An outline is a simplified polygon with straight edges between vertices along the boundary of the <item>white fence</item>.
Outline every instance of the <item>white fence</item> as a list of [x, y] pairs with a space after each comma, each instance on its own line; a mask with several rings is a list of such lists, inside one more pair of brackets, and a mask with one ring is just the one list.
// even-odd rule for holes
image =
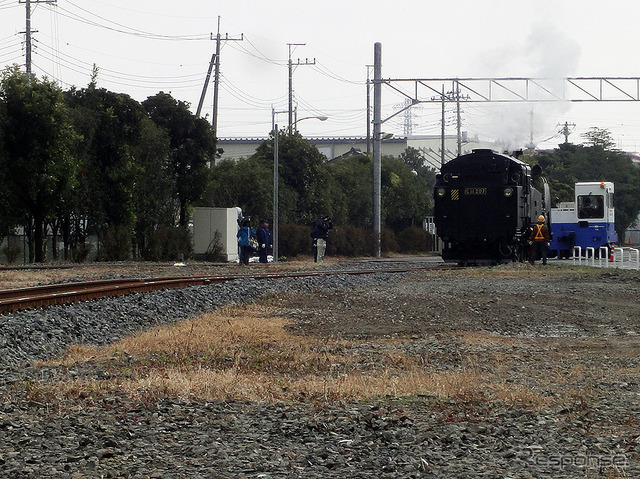
[[610, 268], [640, 269], [640, 250], [636, 248], [626, 247], [614, 247], [612, 253], [608, 247], [599, 247], [597, 258], [595, 248], [591, 247], [585, 248], [583, 256], [583, 249], [579, 246], [575, 246], [573, 250], [573, 254], [572, 258], [573, 264]]

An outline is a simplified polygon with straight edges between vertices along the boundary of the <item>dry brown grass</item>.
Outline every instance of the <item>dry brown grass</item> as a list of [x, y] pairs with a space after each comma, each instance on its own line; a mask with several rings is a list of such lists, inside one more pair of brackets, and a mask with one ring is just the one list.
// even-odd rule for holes
[[[540, 408], [551, 401], [535, 380], [528, 384], [509, 382], [510, 357], [499, 350], [514, 339], [479, 333], [460, 334], [470, 343], [481, 345], [486, 350], [482, 358], [465, 357], [459, 367], [446, 369], [438, 368], [438, 360], [410, 355], [398, 347], [399, 341], [380, 339], [374, 343], [293, 335], [285, 328], [288, 320], [274, 315], [270, 307], [263, 304], [243, 307], [228, 307], [192, 320], [143, 332], [102, 348], [74, 347], [57, 362], [51, 363], [77, 369], [99, 368], [109, 372], [110, 380], [76, 379], [38, 387], [34, 394], [63, 399], [94, 396], [123, 395], [139, 401], [152, 401], [165, 396], [204, 399], [267, 401], [305, 401], [360, 400], [374, 398], [427, 396], [435, 399], [468, 402], [494, 400]], [[554, 379], [564, 384], [580, 371], [572, 370]], [[491, 368], [477, 366], [480, 360], [491, 364]]]
[[364, 359], [353, 342], [296, 336], [286, 331], [287, 320], [272, 315], [267, 307], [255, 305], [241, 308], [228, 307], [214, 313], [168, 327], [162, 327], [133, 336], [104, 348], [74, 347], [58, 363], [69, 367], [88, 362], [126, 374], [114, 374], [118, 379], [103, 381], [72, 381], [55, 385], [50, 391], [67, 396], [86, 394], [111, 394], [117, 391], [139, 399], [166, 395], [214, 399], [244, 399], [256, 401], [281, 401], [311, 398], [329, 400], [426, 394], [442, 397], [471, 397], [478, 386], [478, 380], [471, 371], [437, 372], [425, 370], [420, 360], [394, 350], [385, 353], [372, 364]]

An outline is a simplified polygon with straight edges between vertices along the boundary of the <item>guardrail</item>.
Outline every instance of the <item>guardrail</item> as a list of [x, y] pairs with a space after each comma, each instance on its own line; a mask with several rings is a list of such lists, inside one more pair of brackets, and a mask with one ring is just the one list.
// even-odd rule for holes
[[579, 246], [574, 246], [571, 259], [574, 264], [591, 266], [596, 267], [634, 269], [640, 270], [640, 249], [628, 247], [614, 247], [612, 256], [608, 247], [599, 247], [596, 259], [596, 249], [593, 247], [588, 247], [584, 249], [584, 256], [583, 253], [583, 248]]

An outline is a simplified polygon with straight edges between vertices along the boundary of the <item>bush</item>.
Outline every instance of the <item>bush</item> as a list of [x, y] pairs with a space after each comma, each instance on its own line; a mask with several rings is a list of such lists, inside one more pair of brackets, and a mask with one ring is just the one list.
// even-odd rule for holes
[[386, 253], [397, 252], [399, 247], [397, 242], [395, 233], [389, 229], [383, 229], [381, 232], [381, 247], [382, 251]]
[[311, 228], [303, 225], [293, 224], [281, 224], [278, 229], [279, 237], [279, 256], [294, 257], [300, 254], [309, 254], [312, 250], [312, 240], [310, 236]]
[[9, 244], [3, 248], [2, 251], [7, 259], [8, 264], [13, 264], [22, 253], [22, 247], [17, 244]]
[[71, 249], [71, 255], [72, 261], [77, 263], [81, 263], [86, 261], [91, 250], [93, 246], [87, 243], [79, 243], [77, 246]]
[[205, 261], [209, 261], [213, 262], [220, 261], [223, 259], [224, 248], [222, 242], [222, 236], [220, 232], [216, 230], [212, 239], [204, 255]]
[[334, 227], [329, 233], [329, 239], [327, 247], [327, 255], [352, 256], [362, 256], [368, 251], [368, 245], [367, 236], [363, 230], [350, 225]]
[[97, 260], [100, 261], [119, 261], [128, 260], [131, 255], [131, 249], [132, 245], [131, 238], [131, 234], [129, 228], [124, 226], [110, 226], [101, 242], [102, 246], [98, 253]]
[[191, 236], [188, 230], [183, 227], [161, 227], [153, 235], [146, 251], [143, 253], [146, 260], [163, 261], [174, 261], [183, 260], [192, 256], [193, 250]]
[[430, 235], [423, 229], [419, 227], [413, 226], [403, 230], [399, 233], [397, 238], [399, 251], [405, 253], [419, 253], [426, 252], [430, 243]]
[[[327, 246], [327, 255], [346, 256], [375, 256], [377, 252], [377, 244], [375, 234], [372, 229], [363, 229], [350, 225], [334, 227], [329, 233], [329, 240]], [[425, 231], [418, 227], [409, 227], [396, 235], [391, 229], [383, 229], [380, 234], [381, 248], [383, 253], [401, 252], [406, 253], [421, 253], [427, 251], [431, 236]], [[294, 257], [301, 254], [313, 254], [312, 241], [310, 236], [311, 228], [303, 225], [291, 224], [280, 225], [279, 232], [280, 237], [279, 244], [279, 252], [280, 256]]]

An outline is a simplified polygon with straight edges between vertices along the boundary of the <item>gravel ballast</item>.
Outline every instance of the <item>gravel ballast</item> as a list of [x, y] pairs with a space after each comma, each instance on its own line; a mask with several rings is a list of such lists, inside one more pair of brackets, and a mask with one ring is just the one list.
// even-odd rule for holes
[[[516, 266], [484, 269], [488, 274], [453, 271], [351, 276], [346, 275], [262, 281], [248, 280], [177, 290], [141, 294], [0, 316], [0, 478], [543, 478], [640, 477], [639, 422], [640, 412], [639, 359], [640, 277], [633, 273], [563, 274], [562, 267], [553, 265], [545, 272], [538, 267]], [[506, 398], [445, 398], [426, 395], [407, 398], [390, 397], [352, 402], [312, 400], [285, 404], [167, 398], [143, 404], [120, 397], [106, 397], [58, 408], [29, 392], [32, 385], [80, 374], [76, 371], [38, 366], [33, 361], [55, 357], [72, 344], [108, 344], [136, 331], [189, 318], [225, 305], [253, 302], [266, 294], [276, 298], [277, 313], [291, 320], [290, 329], [297, 334], [350, 339], [374, 359], [382, 347], [429, 359], [429, 366], [440, 371], [459, 371], [472, 357], [477, 371], [493, 372], [499, 363], [505, 368], [505, 390], [526, 386], [541, 395], [557, 394], [562, 388], [552, 377], [559, 370], [573, 371], [570, 400], [536, 407]], [[468, 333], [505, 339], [497, 345], [467, 339]]]

